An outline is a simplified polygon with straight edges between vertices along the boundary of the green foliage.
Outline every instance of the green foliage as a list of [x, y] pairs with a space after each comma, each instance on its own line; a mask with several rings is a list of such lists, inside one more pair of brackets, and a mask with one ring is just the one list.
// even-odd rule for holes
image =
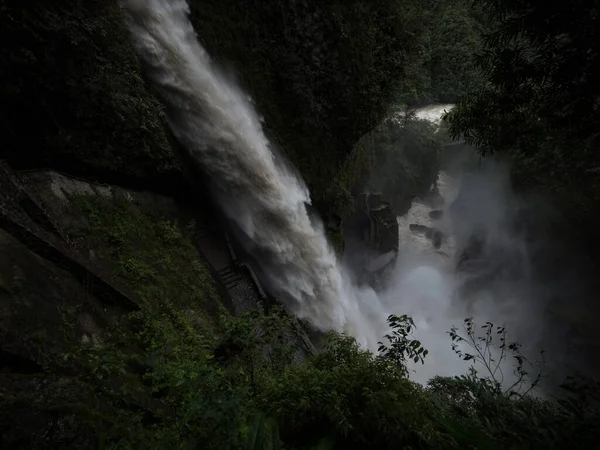
[[[179, 448], [250, 449], [256, 450], [333, 448], [360, 449], [370, 446], [380, 449], [412, 448], [433, 449], [527, 449], [593, 448], [600, 434], [596, 385], [567, 385], [572, 394], [559, 401], [535, 399], [526, 395], [515, 398], [503, 393], [492, 380], [478, 377], [474, 369], [462, 377], [433, 379], [426, 388], [412, 382], [406, 377], [405, 359], [426, 356], [409, 336], [413, 326], [410, 317], [390, 317], [390, 344], [377, 356], [360, 348], [348, 335], [329, 333], [322, 353], [302, 361], [296, 359], [288, 316], [279, 310], [267, 316], [255, 312], [237, 317], [223, 316], [217, 334], [207, 333], [167, 301], [153, 308], [137, 312], [111, 328], [106, 341], [100, 346], [75, 346], [52, 364], [46, 381], [61, 379], [53, 388], [19, 399], [0, 396], [0, 422], [11, 431], [2, 444], [33, 443], [54, 446], [57, 438], [86, 443], [74, 448], [163, 448], [174, 445]], [[61, 432], [43, 434], [44, 424], [32, 432], [13, 422], [25, 409], [36, 424], [52, 411], [64, 420], [76, 415]]]
[[397, 114], [393, 114], [371, 133], [371, 143], [375, 161], [368, 186], [374, 190], [380, 190], [392, 203], [397, 214], [402, 214], [407, 211], [414, 197], [426, 195], [436, 182], [441, 160], [441, 143], [435, 133], [435, 128], [430, 122], [416, 119], [409, 114], [401, 119]]
[[[392, 439], [400, 437], [394, 445], [398, 446], [417, 439], [414, 428], [403, 428], [407, 421], [421, 422], [423, 417], [410, 417], [415, 410], [419, 388], [403, 377], [397, 365], [388, 359], [380, 358], [360, 349], [354, 340], [346, 336], [331, 334], [328, 339], [325, 352], [301, 365], [291, 366], [276, 380], [264, 387], [258, 399], [261, 409], [280, 419], [280, 432], [282, 440], [292, 448], [311, 448], [324, 439], [331, 438], [338, 448], [360, 448], [368, 443], [378, 448], [392, 448]], [[404, 417], [405, 421], [398, 420]]]
[[[82, 366], [76, 379], [80, 383], [94, 388], [95, 401], [89, 406], [81, 405], [82, 417], [111, 448], [135, 448], [143, 442], [145, 448], [161, 448], [176, 442], [183, 448], [194, 448], [202, 442], [212, 448], [226, 448], [242, 441], [240, 423], [244, 421], [245, 408], [241, 402], [248, 387], [234, 385], [231, 378], [214, 360], [215, 337], [201, 332], [191, 321], [165, 300], [154, 309], [131, 314], [125, 321], [110, 330], [110, 340], [100, 347], [80, 347], [72, 354], [67, 354], [63, 357], [65, 364]], [[123, 403], [132, 405], [139, 412], [130, 416], [119, 415], [121, 423], [113, 422], [111, 415], [125, 409]]]
[[475, 64], [475, 55], [481, 47], [481, 35], [485, 27], [486, 19], [477, 8], [473, 8], [471, 0], [454, 0], [446, 1], [428, 0], [418, 4], [420, 22], [425, 31], [415, 37], [418, 51], [410, 58], [393, 101], [396, 106], [412, 106], [431, 103], [455, 102], [467, 93], [482, 86], [483, 78], [480, 70]]
[[564, 232], [564, 226], [574, 222], [584, 224], [579, 234], [585, 237], [585, 247], [593, 253], [599, 245], [596, 231], [600, 218], [596, 213], [600, 198], [598, 134], [600, 92], [597, 81], [600, 75], [597, 2], [584, 0], [570, 4], [552, 1], [543, 8], [533, 8], [530, 3], [505, 0], [481, 0], [476, 2], [493, 20], [492, 27], [485, 36], [483, 48], [476, 61], [486, 77], [486, 85], [463, 100], [448, 117], [451, 134], [477, 147], [482, 154], [498, 152], [508, 154], [513, 162], [513, 177], [519, 187], [539, 191], [549, 195], [558, 206], [566, 219], [559, 225], [558, 232]]
[[[573, 395], [558, 402], [508, 394], [497, 388], [496, 367], [486, 354], [494, 327], [488, 325], [480, 342], [469, 321], [465, 337], [452, 330], [451, 336], [469, 344], [475, 353], [459, 353], [490, 368], [490, 378], [479, 378], [474, 370], [462, 377], [433, 379], [425, 388], [408, 380], [407, 361], [423, 362], [427, 352], [411, 335], [414, 324], [408, 316], [390, 317], [391, 331], [377, 356], [360, 348], [350, 336], [330, 333], [322, 353], [301, 361], [288, 317], [279, 310], [267, 316], [258, 313], [229, 317], [221, 306], [211, 272], [192, 247], [193, 228], [141, 209], [127, 200], [83, 197], [72, 200], [86, 219], [72, 237], [103, 252], [98, 256], [145, 299], [145, 307], [112, 325], [101, 343], [76, 343], [22, 389], [24, 395], [7, 395], [0, 385], [0, 444], [7, 448], [112, 448], [309, 449], [313, 448], [528, 449], [595, 448], [600, 436], [596, 386], [566, 385]], [[322, 210], [345, 217], [351, 210], [349, 191], [374, 168], [381, 173], [381, 189], [397, 194], [399, 204], [429, 188], [437, 173], [439, 144], [426, 124], [408, 119], [403, 126], [389, 119], [350, 152], [354, 144], [386, 116], [388, 96], [399, 83], [397, 103], [452, 100], [479, 84], [478, 70], [469, 59], [482, 19], [463, 2], [298, 1], [261, 3], [226, 1], [192, 2], [193, 21], [210, 53], [233, 63], [243, 85], [252, 93], [276, 141], [304, 174]], [[52, 164], [83, 171], [153, 178], [176, 170], [157, 104], [144, 87], [115, 3], [52, 2], [0, 0], [0, 72], [4, 77], [5, 155], [20, 163]], [[480, 67], [488, 70], [490, 84], [461, 104], [450, 120], [451, 130], [488, 150], [505, 149], [535, 168], [561, 164], [543, 175], [549, 180], [597, 180], [594, 125], [597, 121], [595, 12], [581, 3], [535, 8], [512, 1], [486, 1], [502, 30], [489, 37]], [[563, 143], [573, 140], [581, 149], [582, 160], [570, 158]], [[525, 380], [524, 360], [515, 359], [517, 373]], [[17, 133], [33, 122], [39, 125], [36, 133]], [[519, 347], [510, 343], [506, 349], [519, 356]], [[568, 33], [576, 24], [583, 31], [577, 36]], [[569, 76], [584, 67], [583, 77]]]
[[400, 316], [391, 315], [387, 318], [392, 332], [384, 336], [388, 340], [389, 346], [379, 341], [379, 346], [378, 350], [382, 356], [396, 363], [400, 368], [402, 373], [407, 377], [409, 373], [405, 362], [412, 360], [415, 364], [419, 362], [424, 363], [424, 358], [428, 355], [428, 350], [424, 349], [418, 340], [409, 337], [416, 327], [412, 318], [405, 315]]
[[[584, 415], [564, 407], [554, 400], [543, 400], [533, 397], [526, 396], [516, 399], [502, 393], [492, 381], [478, 377], [473, 368], [469, 374], [460, 377], [450, 378], [435, 377], [429, 384], [428, 391], [441, 399], [451, 417], [469, 423], [472, 429], [478, 430], [488, 437], [488, 444], [480, 446], [474, 445], [475, 448], [556, 448], [573, 448], [582, 449], [589, 448], [598, 437], [598, 425], [586, 419]], [[586, 402], [587, 411], [598, 420], [598, 403]], [[470, 441], [474, 444], [478, 441]]]
[[[514, 374], [516, 379], [510, 386], [505, 388], [504, 393], [510, 396], [514, 395], [523, 397], [538, 386], [544, 369], [544, 351], [540, 352], [541, 358], [540, 362], [533, 362], [521, 352], [521, 344], [507, 341], [507, 332], [504, 326], [495, 327], [490, 321], [481, 326], [483, 334], [477, 332], [476, 325], [471, 318], [465, 318], [463, 326], [464, 335], [459, 334], [458, 327], [453, 327], [449, 333], [453, 343], [451, 349], [462, 359], [484, 366], [487, 380], [497, 389], [501, 389], [506, 379], [502, 369], [502, 365], [508, 356], [515, 360]], [[474, 353], [467, 352], [459, 348], [459, 344], [466, 344]], [[500, 352], [497, 356], [492, 354], [492, 350], [497, 348]]]
[[[598, 417], [598, 406], [586, 402], [590, 416], [586, 421], [585, 430], [577, 425], [578, 412], [563, 407], [557, 403], [524, 396], [516, 399], [501, 392], [490, 379], [478, 377], [474, 369], [464, 376], [453, 378], [434, 378], [425, 389], [405, 378], [405, 371], [393, 360], [384, 355], [377, 357], [360, 349], [352, 339], [342, 335], [330, 335], [324, 353], [300, 365], [289, 367], [275, 382], [268, 385], [259, 395], [259, 404], [271, 417], [279, 417], [279, 433], [287, 448], [311, 448], [326, 440], [334, 443], [334, 448], [360, 449], [368, 445], [376, 448], [473, 449], [534, 448], [583, 448], [598, 437], [598, 427], [590, 417]], [[408, 318], [398, 318], [396, 329], [406, 329]], [[412, 351], [405, 344], [404, 351]], [[406, 337], [399, 335], [400, 343]]]
[[340, 182], [332, 183], [326, 192], [326, 197], [330, 199], [328, 215], [336, 214], [343, 219], [350, 217], [354, 212], [354, 199], [349, 190], [344, 187]]
[[60, 0], [51, 2], [2, 0], [0, 4], [0, 72], [3, 82], [0, 88], [3, 143], [0, 158], [6, 158], [18, 166], [39, 168], [51, 166], [88, 175], [121, 176], [125, 178], [156, 178], [176, 173], [178, 163], [172, 151], [162, 120], [162, 108], [145, 86], [117, 2], [84, 2], [73, 0]]
[[[479, 4], [494, 18], [494, 27], [485, 37], [483, 50], [478, 59], [478, 64], [484, 71], [489, 82], [486, 87], [465, 102], [458, 114], [449, 116], [453, 131], [461, 134], [484, 151], [498, 151], [516, 149], [534, 151], [542, 142], [540, 138], [547, 137], [564, 140], [586, 139], [597, 133], [598, 114], [596, 103], [600, 93], [596, 82], [598, 71], [597, 14], [598, 7], [594, 1], [582, 1], [569, 5], [555, 1], [542, 9], [532, 8], [525, 3], [503, 0], [479, 0]], [[476, 127], [475, 115], [479, 113], [486, 113], [476, 120], [487, 125]]]
[[183, 311], [187, 311], [207, 327], [212, 327], [224, 306], [208, 263], [202, 259], [194, 244], [194, 223], [181, 225], [126, 198], [107, 198], [100, 196], [81, 196], [70, 199], [79, 215], [88, 220], [69, 232], [83, 245], [101, 250], [99, 256], [105, 264], [113, 267], [116, 274], [126, 282], [149, 303], [161, 302], [166, 298], [174, 302]]

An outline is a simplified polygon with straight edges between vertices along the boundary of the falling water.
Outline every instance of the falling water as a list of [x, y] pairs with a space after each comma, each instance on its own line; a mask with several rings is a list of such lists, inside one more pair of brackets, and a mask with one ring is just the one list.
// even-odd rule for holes
[[441, 119], [444, 113], [449, 111], [456, 105], [452, 104], [435, 104], [417, 108], [415, 111], [415, 115], [418, 119], [425, 120], [429, 121], [439, 126], [441, 122]]
[[[454, 308], [452, 301], [457, 281], [447, 259], [403, 246], [393, 282], [388, 290], [378, 296], [374, 291], [354, 286], [327, 242], [322, 225], [309, 216], [306, 207], [310, 202], [309, 192], [300, 177], [284, 163], [266, 137], [250, 99], [220, 73], [198, 41], [188, 17], [189, 9], [185, 0], [122, 0], [135, 46], [149, 76], [165, 105], [169, 123], [175, 135], [208, 179], [212, 194], [230, 221], [239, 229], [242, 245], [255, 258], [270, 289], [291, 310], [322, 330], [348, 331], [365, 347], [374, 350], [387, 329], [386, 318], [389, 313], [413, 315], [418, 326], [418, 336], [431, 351], [425, 368], [416, 368], [416, 380], [423, 381], [440, 372], [450, 375], [464, 373], [466, 366], [457, 366], [444, 330], [464, 317], [465, 308]], [[422, 214], [417, 201], [410, 213]], [[445, 243], [446, 253], [452, 253], [452, 244]]]
[[294, 312], [322, 330], [347, 330], [368, 348], [374, 348], [385, 324], [385, 314], [379, 309], [377, 296], [370, 290], [357, 291], [348, 281], [325, 237], [322, 225], [309, 217], [306, 207], [310, 202], [310, 195], [301, 178], [282, 162], [263, 132], [260, 121], [250, 100], [220, 73], [198, 41], [194, 30], [188, 18], [189, 8], [185, 0], [122, 0], [135, 46], [149, 76], [165, 104], [169, 123], [175, 135], [208, 177], [212, 193], [226, 215], [237, 227], [243, 236], [240, 240], [245, 249], [255, 257], [270, 289]]

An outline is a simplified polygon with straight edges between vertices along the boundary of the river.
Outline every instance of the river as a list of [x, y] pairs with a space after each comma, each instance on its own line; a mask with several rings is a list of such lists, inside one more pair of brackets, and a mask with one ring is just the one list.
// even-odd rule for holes
[[[411, 364], [413, 380], [425, 383], [435, 375], [451, 376], [465, 373], [472, 362], [462, 360], [451, 350], [452, 343], [448, 333], [453, 326], [461, 327], [465, 318], [473, 317], [478, 328], [488, 321], [507, 327], [511, 338], [523, 342], [524, 352], [532, 352], [539, 348], [543, 333], [542, 312], [544, 303], [536, 300], [538, 289], [531, 277], [528, 244], [524, 236], [514, 231], [513, 224], [520, 205], [510, 186], [507, 166], [491, 162], [487, 166], [474, 172], [453, 170], [451, 175], [442, 170], [438, 175], [438, 191], [442, 200], [441, 205], [434, 208], [419, 198], [415, 199], [407, 213], [399, 218], [399, 257], [389, 286], [381, 295], [387, 308], [413, 317], [417, 326], [415, 335], [429, 351], [425, 365]], [[418, 118], [430, 121], [439, 126], [441, 116], [454, 105], [429, 105], [414, 111]], [[513, 361], [508, 359], [501, 363], [499, 381], [505, 386], [514, 383]], [[485, 229], [485, 243], [479, 253], [471, 252], [471, 258], [465, 258], [465, 249], [471, 249], [474, 236], [478, 236]], [[501, 352], [497, 339], [489, 350], [488, 356], [499, 361]], [[432, 229], [444, 236], [436, 247], [432, 241]], [[428, 227], [431, 231], [425, 232], [423, 227]]]

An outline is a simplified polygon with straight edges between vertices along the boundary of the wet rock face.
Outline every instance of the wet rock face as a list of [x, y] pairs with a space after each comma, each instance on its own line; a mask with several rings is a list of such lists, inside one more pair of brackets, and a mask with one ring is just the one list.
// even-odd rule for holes
[[459, 258], [458, 256], [457, 270], [462, 270], [469, 261], [481, 259], [483, 256], [485, 245], [485, 233], [483, 229], [479, 229], [470, 236], [466, 244], [460, 253]]
[[[376, 193], [369, 194], [364, 193], [356, 197], [355, 213], [350, 219], [344, 222], [344, 232], [347, 244], [346, 253], [346, 262], [354, 269], [359, 279], [364, 279], [370, 284], [380, 284], [374, 280], [382, 278], [389, 268], [394, 266], [398, 251], [399, 230], [396, 215], [389, 202], [383, 200], [382, 194]], [[385, 264], [379, 264], [384, 260]]]
[[409, 227], [410, 231], [417, 233], [421, 232], [422, 233], [426, 233], [429, 229], [429, 227], [424, 225], [418, 224], [410, 224]]
[[[6, 354], [0, 354], [0, 366], [6, 371], [14, 373], [31, 373], [32, 368], [45, 365], [57, 353], [66, 347], [67, 338], [80, 339], [88, 332], [93, 332], [93, 336], [101, 340], [100, 332], [95, 330], [106, 325], [112, 309], [93, 297], [80, 280], [56, 264], [37, 255], [4, 230], [0, 229], [0, 320], [0, 347]], [[77, 310], [80, 315], [85, 320], [77, 321]]]
[[437, 231], [434, 231], [431, 240], [432, 238], [432, 243], [435, 249], [439, 249], [441, 246], [443, 239], [443, 235], [440, 231], [436, 230]]
[[429, 227], [424, 225], [418, 224], [410, 224], [409, 227], [410, 231], [414, 233], [423, 233], [429, 240], [430, 238], [435, 249], [439, 249], [441, 246], [446, 236], [438, 229], [434, 227]]

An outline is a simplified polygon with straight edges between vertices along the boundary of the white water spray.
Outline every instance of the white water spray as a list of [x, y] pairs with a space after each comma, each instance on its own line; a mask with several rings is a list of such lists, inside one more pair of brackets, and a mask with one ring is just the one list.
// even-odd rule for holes
[[386, 314], [378, 306], [377, 296], [370, 289], [360, 292], [351, 285], [326, 240], [322, 225], [311, 221], [305, 205], [310, 203], [309, 192], [301, 179], [280, 160], [264, 134], [258, 117], [250, 101], [237, 87], [226, 81], [197, 40], [195, 32], [188, 18], [189, 8], [185, 0], [123, 0], [136, 49], [147, 68], [147, 72], [166, 105], [169, 123], [175, 135], [208, 177], [212, 192], [228, 217], [243, 232], [241, 242], [257, 260], [271, 290], [294, 312], [322, 330], [347, 330], [364, 346], [373, 349], [384, 332]]
[[[410, 209], [404, 216], [398, 218], [399, 230], [399, 256], [394, 275], [386, 291], [381, 294], [382, 302], [387, 310], [412, 316], [417, 326], [416, 336], [429, 352], [424, 366], [410, 364], [414, 380], [425, 383], [435, 375], [450, 376], [464, 374], [472, 363], [459, 358], [451, 351], [451, 342], [447, 332], [454, 326], [461, 326], [465, 317], [473, 317], [478, 327], [490, 321], [497, 325], [505, 325], [509, 332], [509, 338], [525, 344], [523, 350], [534, 357], [541, 333], [541, 311], [544, 305], [539, 299], [530, 276], [526, 241], [510, 228], [516, 212], [521, 205], [511, 191], [506, 166], [489, 164], [487, 168], [468, 175], [461, 173], [456, 178], [442, 171], [439, 175], [438, 190], [444, 202], [442, 218], [435, 220], [429, 214], [432, 209], [419, 199], [414, 200]], [[458, 250], [465, 249], [469, 240], [480, 227], [487, 231], [485, 254], [473, 257], [469, 262], [471, 269], [457, 272]], [[415, 116], [422, 120], [428, 120], [438, 126], [445, 111], [449, 111], [453, 105], [434, 105], [415, 110]], [[409, 229], [411, 224], [437, 228], [446, 236], [438, 250], [434, 247], [424, 233], [414, 233]], [[500, 365], [504, 386], [510, 386], [516, 380], [512, 358]], [[503, 270], [520, 270], [520, 276], [503, 277]], [[488, 356], [498, 361], [501, 351], [495, 346]], [[471, 349], [463, 345], [461, 350], [473, 353]], [[485, 369], [479, 373], [483, 376], [489, 375]]]

